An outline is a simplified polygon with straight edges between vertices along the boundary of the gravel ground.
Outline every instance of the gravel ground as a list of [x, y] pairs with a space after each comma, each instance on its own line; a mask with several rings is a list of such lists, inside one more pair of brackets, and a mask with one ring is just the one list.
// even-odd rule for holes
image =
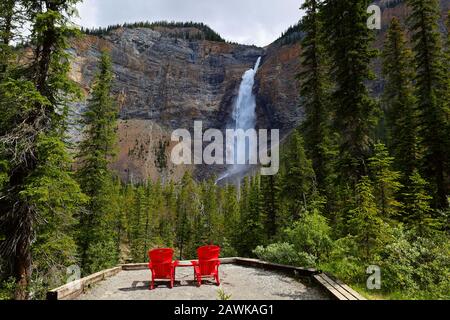
[[[155, 290], [149, 291], [149, 281], [151, 276], [149, 270], [131, 271], [123, 271], [113, 277], [99, 283], [78, 298], [78, 300], [218, 300], [218, 287], [212, 282], [206, 281], [199, 289], [194, 285], [192, 268], [177, 268], [176, 280], [174, 289], [168, 289], [167, 281], [156, 282]], [[222, 287], [226, 294], [231, 294], [231, 300], [321, 300], [328, 299], [327, 295], [317, 287], [305, 284], [297, 280], [282, 274], [268, 271], [228, 264], [220, 267]]]

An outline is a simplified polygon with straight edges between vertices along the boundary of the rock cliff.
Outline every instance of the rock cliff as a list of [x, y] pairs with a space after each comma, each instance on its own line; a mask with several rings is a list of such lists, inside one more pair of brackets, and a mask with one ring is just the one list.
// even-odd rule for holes
[[[183, 34], [201, 34], [201, 30], [190, 28], [165, 28], [116, 28], [101, 36], [86, 35], [74, 41], [71, 50], [74, 58], [71, 75], [80, 85], [88, 98], [90, 86], [101, 50], [111, 51], [115, 76], [113, 91], [120, 108], [119, 137], [119, 154], [113, 166], [123, 180], [137, 182], [149, 179], [179, 179], [187, 169], [193, 172], [200, 179], [214, 174], [219, 174], [222, 167], [191, 166], [175, 167], [170, 162], [170, 152], [174, 145], [170, 140], [172, 131], [179, 128], [192, 129], [194, 121], [201, 120], [205, 129], [210, 128], [224, 129], [230, 122], [233, 106], [243, 73], [254, 65], [258, 57], [262, 56], [262, 63], [258, 72], [254, 90], [257, 98], [258, 128], [279, 128], [283, 138], [301, 122], [303, 115], [296, 76], [300, 69], [301, 46], [297, 43], [285, 43], [278, 41], [265, 48], [205, 40], [202, 36], [189, 39], [177, 36]], [[402, 2], [389, 6], [386, 0], [380, 0], [383, 10], [383, 30], [379, 31], [375, 43], [376, 47], [381, 48], [388, 22], [394, 15], [405, 17], [408, 11]], [[381, 80], [373, 82], [374, 93], [380, 90], [383, 84]], [[442, 1], [443, 13], [450, 8], [449, 1]], [[81, 113], [87, 101], [77, 104], [77, 109]]]

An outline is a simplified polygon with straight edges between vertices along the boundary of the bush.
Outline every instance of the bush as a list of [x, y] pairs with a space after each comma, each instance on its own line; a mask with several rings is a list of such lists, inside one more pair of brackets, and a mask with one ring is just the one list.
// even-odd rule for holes
[[311, 256], [314, 256], [318, 260], [326, 258], [333, 246], [333, 242], [330, 236], [331, 230], [325, 217], [321, 215], [316, 210], [312, 213], [308, 213], [299, 221], [295, 222], [292, 228], [288, 228], [285, 232], [287, 242], [293, 244], [295, 248], [298, 252], [304, 252]]
[[14, 278], [10, 278], [1, 282], [0, 283], [0, 300], [13, 300], [14, 298], [14, 294], [16, 286]]
[[294, 245], [287, 243], [276, 243], [270, 245], [266, 247], [260, 246], [256, 248], [253, 252], [259, 259], [266, 261], [280, 264], [297, 266], [308, 267], [314, 267], [316, 264], [316, 257], [304, 252], [299, 252], [295, 249]]
[[364, 282], [367, 276], [365, 271], [367, 267], [364, 264], [358, 254], [358, 244], [354, 236], [349, 236], [339, 239], [334, 242], [333, 248], [327, 260], [319, 265], [320, 268], [335, 275], [340, 279], [346, 282], [353, 283], [360, 283]]
[[415, 271], [415, 263], [421, 254], [414, 245], [408, 241], [403, 229], [399, 228], [393, 230], [390, 241], [383, 246], [376, 258], [375, 264], [379, 265], [382, 271], [382, 291], [393, 292], [402, 288], [405, 289], [416, 291], [418, 288], [414, 275]]
[[408, 298], [423, 299], [448, 299], [450, 291], [450, 283], [448, 280], [450, 277], [450, 243], [447, 236], [442, 233], [436, 233], [431, 237], [427, 238], [417, 237], [409, 231], [405, 231], [400, 227], [394, 229], [388, 242], [380, 248], [377, 264], [381, 267], [382, 273], [382, 289], [386, 292], [392, 292], [400, 290], [403, 296]]

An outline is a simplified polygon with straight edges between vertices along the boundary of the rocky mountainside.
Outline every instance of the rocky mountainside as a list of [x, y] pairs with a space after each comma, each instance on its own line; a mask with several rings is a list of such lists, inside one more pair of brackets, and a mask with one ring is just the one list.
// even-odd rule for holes
[[[212, 174], [218, 174], [222, 168], [189, 167], [174, 167], [170, 161], [170, 152], [174, 145], [170, 140], [172, 131], [179, 128], [192, 129], [194, 121], [202, 120], [205, 129], [210, 128], [224, 129], [229, 125], [234, 103], [243, 73], [254, 65], [259, 56], [263, 59], [258, 72], [254, 90], [257, 98], [258, 128], [279, 128], [283, 137], [301, 122], [303, 114], [298, 95], [296, 76], [300, 68], [300, 44], [278, 41], [265, 48], [205, 40], [203, 36], [183, 37], [178, 35], [199, 35], [203, 31], [190, 27], [171, 28], [166, 26], [158, 28], [135, 27], [113, 29], [102, 35], [86, 35], [74, 41], [72, 46], [73, 64], [71, 75], [85, 91], [87, 96], [101, 50], [105, 49], [111, 52], [115, 77], [113, 92], [117, 99], [120, 109], [119, 136], [119, 152], [114, 168], [123, 180], [137, 182], [160, 177], [178, 179], [189, 169], [199, 178], [204, 178]], [[377, 35], [376, 46], [381, 46], [386, 24], [394, 14], [404, 18], [407, 10], [401, 2], [388, 7], [383, 7], [384, 29]], [[442, 1], [443, 9], [450, 9], [449, 0]], [[81, 113], [86, 104], [86, 100], [76, 106]], [[388, 1], [382, 0], [377, 2], [385, 5]], [[375, 82], [375, 87], [381, 86], [381, 82]]]

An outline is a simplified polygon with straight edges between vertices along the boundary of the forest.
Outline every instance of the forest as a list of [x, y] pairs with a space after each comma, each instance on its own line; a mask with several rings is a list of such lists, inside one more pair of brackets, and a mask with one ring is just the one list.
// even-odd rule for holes
[[[99, 60], [86, 111], [82, 117], [83, 139], [75, 146], [68, 137], [67, 129], [70, 124], [70, 104], [82, 97], [81, 89], [68, 77], [70, 61], [67, 49], [71, 38], [84, 36], [72, 23], [77, 0], [2, 0], [0, 7], [0, 299], [44, 299], [46, 291], [67, 282], [67, 267], [77, 265], [84, 276], [126, 262], [146, 262], [149, 248], [174, 247], [178, 258], [193, 259], [197, 246], [213, 243], [222, 246], [222, 256], [256, 257], [267, 261], [304, 267], [313, 267], [332, 273], [370, 298], [405, 299], [448, 299], [450, 295], [450, 210], [449, 206], [450, 170], [450, 18], [446, 22], [447, 33], [440, 32], [441, 17], [438, 0], [406, 0], [411, 12], [405, 24], [393, 17], [381, 53], [373, 48], [374, 31], [366, 28], [368, 0], [306, 0], [301, 7], [305, 12], [297, 31], [292, 27], [288, 34], [302, 34], [301, 72], [298, 77], [305, 120], [290, 136], [281, 148], [281, 168], [277, 176], [247, 176], [240, 186], [216, 186], [214, 178], [198, 182], [188, 173], [179, 181], [151, 181], [139, 184], [124, 184], [109, 167], [117, 152], [118, 106], [111, 90], [114, 79], [110, 54], [105, 50]], [[382, 63], [383, 95], [375, 99], [367, 84], [375, 78], [373, 62], [378, 59]], [[366, 288], [367, 268], [372, 265], [380, 266], [382, 274], [382, 290], [370, 291]], [[30, 35], [22, 35], [21, 26], [30, 24]], [[86, 33], [106, 33], [102, 30]]]

